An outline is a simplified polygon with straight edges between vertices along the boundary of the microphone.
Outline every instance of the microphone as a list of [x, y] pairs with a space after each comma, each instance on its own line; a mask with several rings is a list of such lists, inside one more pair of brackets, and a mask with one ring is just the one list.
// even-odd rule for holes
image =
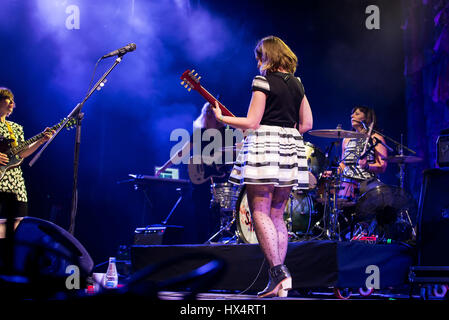
[[121, 56], [129, 52], [136, 50], [136, 45], [135, 43], [131, 43], [121, 48], [111, 52], [101, 57], [103, 58], [100, 59], [103, 59], [117, 55]]
[[368, 127], [364, 121], [360, 121], [360, 122], [366, 131], [367, 129], [368, 131]]
[[368, 131], [368, 127], [364, 121], [361, 121], [353, 119], [352, 121], [358, 122], [358, 123], [362, 124], [362, 125], [366, 131], [367, 129]]

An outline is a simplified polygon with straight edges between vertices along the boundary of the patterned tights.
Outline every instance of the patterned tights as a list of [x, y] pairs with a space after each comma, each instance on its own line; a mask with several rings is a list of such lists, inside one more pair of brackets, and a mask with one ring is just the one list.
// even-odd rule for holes
[[274, 187], [274, 185], [246, 185], [249, 207], [251, 212], [255, 230], [261, 249], [271, 267], [284, 263], [287, 251], [288, 243], [288, 232], [283, 217], [286, 204], [291, 191], [292, 187]]

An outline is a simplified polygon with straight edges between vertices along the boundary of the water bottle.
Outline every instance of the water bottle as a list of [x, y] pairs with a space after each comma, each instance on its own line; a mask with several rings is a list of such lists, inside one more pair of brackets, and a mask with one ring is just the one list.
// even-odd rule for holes
[[109, 263], [107, 271], [104, 277], [104, 279], [103, 283], [104, 287], [109, 289], [114, 288], [116, 288], [118, 284], [118, 275], [116, 265], [116, 258], [114, 257], [110, 257], [109, 259]]

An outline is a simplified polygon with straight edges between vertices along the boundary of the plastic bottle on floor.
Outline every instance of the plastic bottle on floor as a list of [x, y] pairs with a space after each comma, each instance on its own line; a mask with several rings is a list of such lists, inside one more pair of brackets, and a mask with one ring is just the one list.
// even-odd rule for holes
[[104, 277], [103, 285], [105, 288], [110, 289], [117, 288], [118, 282], [118, 276], [116, 264], [116, 258], [114, 257], [110, 257], [109, 259], [109, 263], [107, 271]]

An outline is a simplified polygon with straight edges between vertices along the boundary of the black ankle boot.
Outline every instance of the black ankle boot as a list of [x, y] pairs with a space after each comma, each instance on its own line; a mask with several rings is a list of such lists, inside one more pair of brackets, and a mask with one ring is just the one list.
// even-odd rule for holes
[[264, 298], [265, 297], [283, 296], [283, 297], [287, 296], [287, 291], [292, 288], [292, 279], [290, 273], [285, 265], [278, 265], [270, 268], [268, 273], [269, 277], [269, 281], [267, 287], [263, 291], [258, 293], [258, 297]]

